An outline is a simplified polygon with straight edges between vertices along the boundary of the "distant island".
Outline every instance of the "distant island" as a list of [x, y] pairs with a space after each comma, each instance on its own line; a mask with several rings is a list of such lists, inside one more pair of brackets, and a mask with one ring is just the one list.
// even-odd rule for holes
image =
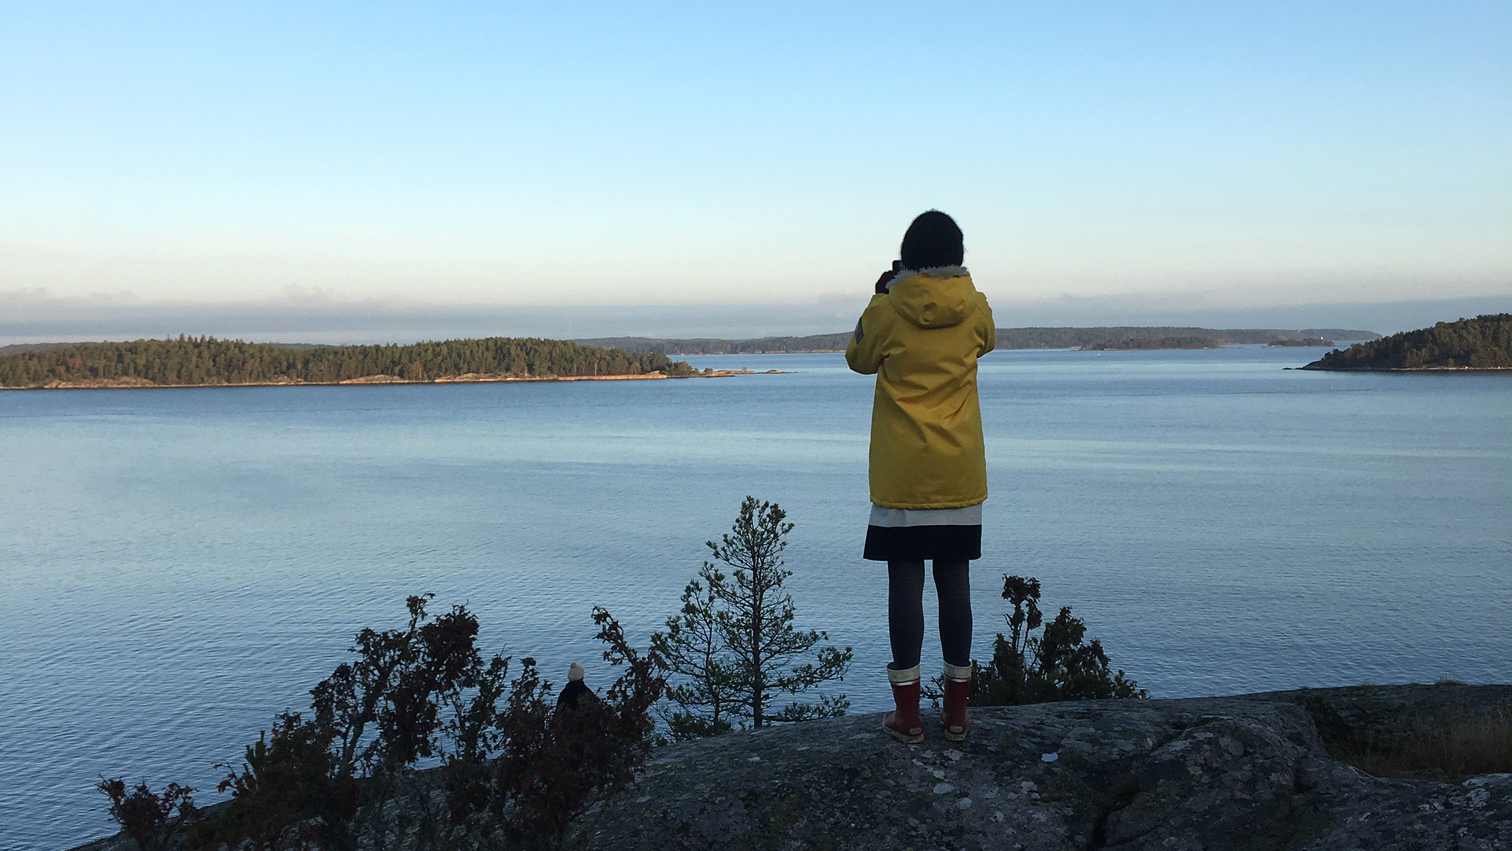
[[[746, 339], [621, 337], [565, 340], [497, 337], [399, 345], [340, 345], [253, 343], [206, 336], [120, 342], [14, 344], [0, 347], [0, 389], [236, 386], [658, 379], [752, 374], [750, 370], [697, 370], [672, 355], [843, 352], [852, 333]], [[1371, 331], [1340, 329], [1224, 329], [1120, 326], [998, 328], [995, 341], [999, 349], [1082, 349], [1090, 351], [1215, 348], [1228, 345], [1332, 345], [1326, 338], [1379, 341], [1381, 336]]]
[[496, 337], [403, 345], [296, 346], [181, 336], [177, 339], [22, 346], [0, 355], [0, 389], [418, 383], [554, 380], [624, 380], [724, 374], [708, 370], [696, 373], [688, 364], [657, 353], [634, 353], [555, 340]]
[[1105, 341], [1080, 347], [1084, 350], [1106, 351], [1125, 350], [1201, 349], [1220, 348], [1225, 344], [1217, 338], [1200, 336], [1180, 336], [1176, 337], [1136, 337]]
[[1335, 350], [1301, 368], [1313, 370], [1350, 371], [1425, 371], [1512, 370], [1512, 313], [1482, 315], [1472, 319], [1436, 323], [1433, 327], [1400, 333], [1369, 342], [1360, 343], [1343, 350]]
[[[1114, 327], [1049, 327], [997, 328], [996, 342], [998, 349], [1086, 349], [1090, 350], [1176, 348], [1211, 348], [1227, 345], [1261, 345], [1279, 342], [1325, 339], [1376, 340], [1382, 336], [1371, 331], [1344, 329], [1212, 329], [1193, 327], [1159, 327], [1118, 326]], [[584, 345], [617, 348], [625, 351], [673, 355], [804, 353], [844, 351], [852, 333], [848, 331], [830, 334], [733, 339], [698, 338], [684, 339], [664, 339], [645, 337], [618, 337], [581, 339], [573, 341]]]
[[1320, 337], [1312, 337], [1299, 340], [1283, 339], [1275, 340], [1265, 345], [1270, 348], [1291, 347], [1331, 347], [1335, 345], [1335, 341]]

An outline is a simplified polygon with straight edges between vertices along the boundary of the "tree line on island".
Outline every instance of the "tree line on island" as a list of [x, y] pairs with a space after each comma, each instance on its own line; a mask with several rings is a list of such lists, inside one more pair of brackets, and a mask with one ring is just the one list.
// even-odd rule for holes
[[[323, 345], [258, 343], [181, 335], [177, 339], [11, 345], [0, 348], [0, 389], [72, 386], [202, 386], [260, 384], [327, 384], [347, 382], [413, 382], [662, 375], [681, 378], [696, 374], [689, 365], [668, 355], [843, 351], [851, 334], [847, 333], [738, 340], [624, 337], [577, 340], [499, 337], [385, 345]], [[1324, 336], [1342, 339], [1378, 339], [1372, 332], [1340, 329], [1235, 329], [1223, 330], [1173, 327], [997, 328], [997, 347], [1005, 349], [1081, 348], [1090, 350], [1183, 348], [1210, 348], [1233, 344], [1298, 343]]]
[[[110, 814], [144, 851], [164, 849], [405, 847], [416, 849], [561, 848], [571, 822], [628, 786], [657, 745], [845, 714], [850, 705], [844, 693], [805, 694], [845, 677], [853, 650], [829, 645], [825, 631], [798, 628], [783, 558], [792, 524], [775, 504], [746, 497], [728, 534], [705, 544], [711, 557], [684, 589], [681, 608], [643, 651], [634, 648], [610, 612], [596, 606], [591, 615], [615, 681], [566, 703], [530, 657], [484, 656], [477, 644], [480, 623], [464, 605], [432, 616], [429, 595], [409, 597], [404, 627], [357, 632], [350, 658], [311, 690], [310, 710], [280, 712], [218, 786], [231, 800], [213, 809], [198, 809], [189, 786], [172, 783], [157, 789], [119, 777], [102, 779], [97, 788], [110, 799]], [[1005, 575], [1002, 597], [1010, 607], [989, 659], [978, 667], [970, 705], [1014, 705], [1063, 700], [1147, 697], [1133, 681], [1113, 669], [1099, 641], [1086, 639], [1085, 624], [1064, 606], [1052, 620], [1042, 617], [1038, 580]]]
[[1176, 337], [1132, 337], [1119, 340], [1108, 340], [1080, 347], [1084, 350], [1107, 351], [1132, 350], [1204, 349], [1221, 348], [1225, 343], [1217, 338], [1197, 336], [1178, 336]]
[[[1263, 344], [1310, 341], [1309, 345], [1327, 345], [1326, 340], [1373, 340], [1381, 337], [1377, 333], [1355, 329], [1216, 329], [1170, 326], [1104, 326], [1100, 327], [1032, 327], [996, 329], [996, 347], [1000, 349], [1081, 349], [1096, 350], [1177, 348], [1213, 348], [1226, 345]], [[620, 348], [626, 351], [680, 355], [833, 352], [844, 351], [852, 332], [803, 336], [783, 336], [748, 339], [664, 339], [645, 337], [610, 337], [575, 340], [580, 344]]]
[[263, 384], [334, 383], [371, 379], [412, 382], [471, 379], [637, 376], [655, 373], [676, 377], [693, 374], [689, 365], [660, 354], [609, 349], [550, 339], [496, 337], [394, 345], [295, 346], [180, 335], [177, 339], [55, 344], [0, 355], [0, 387], [149, 385], [180, 386]]
[[1448, 370], [1493, 370], [1512, 369], [1512, 313], [1482, 315], [1451, 322], [1440, 322], [1431, 327], [1396, 334], [1331, 352], [1314, 362], [1307, 364], [1303, 369], [1347, 371]]

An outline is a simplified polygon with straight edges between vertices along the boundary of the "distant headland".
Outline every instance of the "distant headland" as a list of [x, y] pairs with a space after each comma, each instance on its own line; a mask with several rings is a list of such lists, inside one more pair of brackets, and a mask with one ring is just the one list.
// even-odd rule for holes
[[[1292, 330], [1280, 329], [1217, 329], [1171, 326], [1102, 326], [1098, 327], [1047, 327], [997, 328], [995, 345], [1000, 349], [1083, 349], [1087, 350], [1215, 348], [1228, 345], [1332, 345], [1326, 340], [1377, 340], [1381, 334], [1359, 329], [1316, 328]], [[852, 332], [844, 332], [804, 336], [785, 336], [748, 339], [613, 337], [575, 340], [578, 344], [616, 348], [629, 352], [681, 355], [796, 353], [844, 351]]]
[[1429, 328], [1405, 332], [1331, 352], [1301, 368], [1312, 370], [1349, 371], [1493, 371], [1512, 370], [1512, 313], [1482, 315], [1475, 318], [1439, 323]]

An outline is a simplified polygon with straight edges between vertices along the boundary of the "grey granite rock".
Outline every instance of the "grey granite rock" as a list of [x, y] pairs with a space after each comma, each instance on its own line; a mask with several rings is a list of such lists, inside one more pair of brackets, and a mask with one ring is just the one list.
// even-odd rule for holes
[[[948, 743], [937, 733], [918, 746], [903, 745], [882, 734], [879, 715], [862, 715], [735, 734], [659, 749], [640, 780], [613, 802], [580, 819], [567, 837], [569, 847], [629, 851], [812, 849], [1010, 849], [1021, 851], [1112, 848], [1181, 851], [1356, 851], [1507, 851], [1512, 848], [1512, 774], [1485, 775], [1458, 782], [1377, 779], [1330, 757], [1319, 735], [1316, 718], [1337, 735], [1368, 730], [1409, 732], [1441, 714], [1512, 707], [1512, 686], [1395, 686], [1181, 700], [1079, 702], [972, 710], [972, 732], [964, 743]], [[407, 847], [409, 842], [377, 842], [380, 847]]]
[[609, 849], [1024, 849], [1370, 849], [1512, 849], [1512, 775], [1489, 775], [1458, 783], [1378, 779], [1332, 759], [1322, 745], [1312, 712], [1361, 728], [1396, 729], [1436, 711], [1508, 705], [1512, 687], [1409, 686], [1282, 693], [1233, 698], [1068, 703], [974, 710], [969, 740], [955, 745], [936, 735], [920, 746], [903, 746], [882, 735], [877, 714], [767, 730], [684, 745], [661, 752], [626, 799], [583, 822], [575, 839], [586, 847]]

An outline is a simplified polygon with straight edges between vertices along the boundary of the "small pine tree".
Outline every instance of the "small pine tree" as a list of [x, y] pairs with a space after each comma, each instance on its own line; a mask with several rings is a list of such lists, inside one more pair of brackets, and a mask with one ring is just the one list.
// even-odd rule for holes
[[695, 579], [686, 586], [681, 598], [683, 604], [680, 615], [667, 620], [667, 632], [653, 635], [652, 647], [663, 659], [669, 670], [681, 675], [682, 681], [667, 688], [667, 696], [671, 708], [662, 713], [674, 738], [682, 740], [712, 736], [733, 729], [732, 718], [736, 712], [735, 666], [725, 649], [718, 626], [720, 599], [715, 590], [727, 581], [726, 576], [706, 562], [700, 574], [707, 584]]
[[716, 560], [731, 570], [728, 576], [709, 560], [682, 593], [682, 613], [667, 620], [667, 631], [653, 635], [652, 646], [680, 681], [668, 689], [669, 709], [662, 714], [674, 739], [691, 739], [725, 732], [737, 724], [760, 728], [773, 723], [843, 715], [850, 704], [844, 695], [820, 697], [816, 703], [796, 700], [776, 705], [829, 680], [841, 680], [852, 657], [851, 647], [817, 646], [829, 638], [824, 631], [795, 629], [792, 597], [783, 590], [783, 581], [793, 573], [782, 566], [787, 535], [793, 527], [779, 506], [747, 496], [732, 529], [717, 542], [706, 542]]

